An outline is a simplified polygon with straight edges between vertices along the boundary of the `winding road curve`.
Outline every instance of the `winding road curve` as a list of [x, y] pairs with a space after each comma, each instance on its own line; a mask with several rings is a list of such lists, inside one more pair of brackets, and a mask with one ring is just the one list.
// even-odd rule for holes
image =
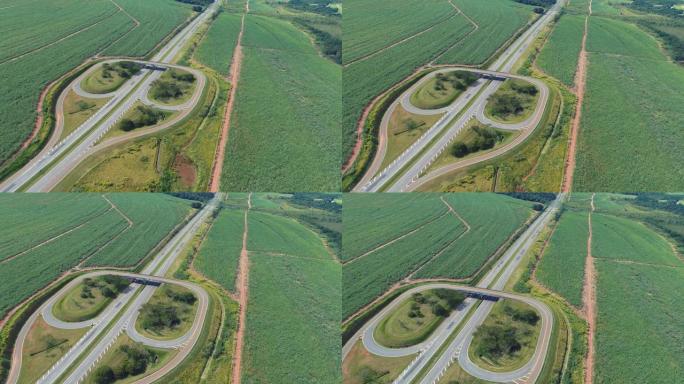
[[[402, 192], [412, 190], [423, 184], [417, 182], [428, 168], [447, 147], [470, 119], [479, 116], [486, 106], [489, 96], [495, 92], [501, 84], [497, 81], [480, 80], [468, 89], [449, 106], [431, 112], [444, 114], [439, 120], [389, 165], [381, 170], [382, 165], [386, 152], [389, 117], [395, 110], [398, 103], [420, 114], [425, 114], [426, 110], [421, 110], [412, 106], [409, 99], [414, 90], [427, 79], [424, 78], [408, 90], [393, 103], [383, 117], [380, 128], [378, 149], [370, 167], [353, 190], [359, 192], [377, 192], [383, 190], [391, 192]], [[560, 11], [565, 1], [559, 1], [543, 15], [502, 53], [486, 71], [471, 70], [477, 72], [490, 72], [506, 77], [515, 77], [534, 82], [548, 98], [548, 89], [540, 80], [509, 74], [514, 65], [534, 42], [539, 33]], [[532, 119], [505, 129], [523, 130], [522, 139], [520, 137], [495, 151], [470, 159], [469, 163], [478, 163], [503, 154], [523, 142], [535, 129], [546, 107], [546, 102], [541, 97]], [[450, 165], [434, 171], [442, 174], [455, 171], [454, 166]], [[443, 71], [450, 71], [456, 69], [469, 70], [465, 68], [451, 67]], [[506, 126], [497, 122], [496, 127]], [[430, 180], [435, 177], [429, 174]]]
[[[438, 282], [419, 285], [401, 294], [367, 322], [343, 347], [343, 360], [347, 356], [356, 342], [360, 339], [368, 351], [379, 356], [394, 357], [416, 355], [416, 357], [393, 383], [412, 383], [424, 369], [429, 369], [420, 382], [424, 384], [432, 384], [437, 383], [448, 367], [456, 360], [466, 372], [477, 378], [494, 382], [534, 383], [542, 372], [553, 328], [553, 314], [546, 304], [531, 297], [502, 291], [523, 258], [565, 199], [565, 195], [559, 194], [556, 200], [547, 207], [508, 249], [480, 281], [473, 287]], [[523, 367], [510, 372], [492, 372], [475, 365], [470, 359], [467, 352], [477, 327], [483, 323], [489, 314], [494, 303], [490, 301], [483, 301], [476, 305], [479, 301], [470, 297], [440, 325], [427, 340], [419, 344], [405, 348], [388, 348], [378, 344], [373, 337], [374, 330], [385, 317], [413, 293], [433, 288], [444, 288], [473, 293], [483, 293], [493, 296], [522, 301], [534, 307], [541, 316], [541, 329], [534, 355]], [[447, 346], [448, 339], [459, 325], [463, 325], [455, 337]], [[434, 358], [438, 360], [428, 368], [429, 362]], [[438, 356], [439, 350], [446, 345], [446, 350]], [[467, 321], [462, 323], [469, 314]]]
[[[90, 118], [63, 140], [59, 141], [63, 128], [63, 116], [64, 102], [67, 92], [62, 92], [58, 98], [55, 131], [43, 150], [23, 167], [0, 184], [0, 192], [15, 192], [24, 189], [30, 192], [46, 192], [52, 189], [87, 157], [101, 149], [93, 149], [98, 142], [133, 106], [138, 100], [145, 101], [152, 83], [162, 74], [158, 71], [143, 69], [140, 74], [132, 76], [116, 91], [101, 97], [111, 97], [109, 101]], [[201, 25], [208, 20], [217, 10], [219, 3], [216, 1], [175, 36], [149, 61], [122, 59], [114, 59], [156, 64], [162, 66], [180, 68], [193, 73], [199, 81], [190, 101], [178, 107], [184, 108], [180, 113], [169, 121], [161, 125], [166, 128], [181, 120], [194, 109], [202, 93], [206, 79], [201, 72], [185, 67], [172, 65], [181, 50], [190, 40]], [[149, 129], [118, 136], [116, 143], [159, 131], [159, 129]], [[81, 95], [93, 96], [80, 88], [80, 82], [84, 77], [85, 73], [75, 80], [76, 86], [72, 85], [67, 89], [72, 89]], [[168, 105], [160, 108], [169, 109]], [[91, 68], [86, 73], [95, 69]]]

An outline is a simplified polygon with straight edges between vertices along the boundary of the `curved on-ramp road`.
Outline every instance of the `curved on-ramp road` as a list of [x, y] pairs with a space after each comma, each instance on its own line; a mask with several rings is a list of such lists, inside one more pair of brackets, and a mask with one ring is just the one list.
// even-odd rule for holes
[[[430, 347], [438, 336], [446, 338], [463, 320], [471, 308], [474, 300], [468, 298], [470, 302], [455, 311], [446, 319], [442, 323], [427, 340], [413, 346], [402, 348], [388, 348], [377, 343], [373, 336], [376, 328], [387, 315], [415, 293], [433, 289], [449, 289], [468, 293], [483, 294], [495, 297], [520, 301], [532, 306], [540, 315], [541, 319], [540, 330], [534, 354], [530, 360], [521, 368], [508, 372], [494, 372], [480, 367], [471, 361], [467, 352], [477, 327], [484, 322], [494, 302], [484, 300], [473, 315], [467, 321], [447, 350], [436, 363], [422, 382], [431, 383], [439, 379], [448, 366], [456, 358], [463, 369], [472, 376], [484, 380], [503, 383], [518, 380], [526, 381], [533, 383], [539, 375], [543, 367], [544, 359], [548, 351], [553, 325], [553, 314], [547, 305], [536, 299], [526, 296], [488, 289], [445, 283], [429, 283], [412, 288], [401, 294], [368, 322], [362, 334], [362, 341], [365, 348], [370, 352], [378, 356], [391, 357], [409, 356], [421, 352]], [[436, 373], [436, 377], [429, 377], [432, 371]]]
[[[169, 368], [173, 361], [181, 362], [193, 348], [183, 348], [193, 346], [198, 340], [207, 315], [209, 300], [207, 292], [200, 286], [186, 281], [114, 270], [99, 270], [79, 276], [68, 283], [40, 307], [23, 326], [18, 336], [13, 353], [14, 364], [7, 383], [13, 384], [17, 382], [21, 370], [23, 346], [31, 328], [40, 314], [47, 324], [53, 327], [65, 329], [75, 329], [93, 327], [87, 333], [94, 333], [97, 326], [106, 327], [112, 319], [118, 309], [138, 290], [130, 287], [108, 306], [106, 310], [94, 319], [81, 322], [70, 323], [56, 319], [52, 314], [51, 310], [56, 302], [85, 279], [108, 275], [115, 275], [125, 277], [143, 279], [154, 282], [178, 285], [186, 288], [192, 291], [199, 300], [192, 327], [182, 336], [173, 340], [157, 340], [140, 335], [135, 328], [135, 324], [139, 311], [139, 306], [148, 301], [156, 289], [156, 286], [145, 286], [131, 308], [119, 322], [125, 324], [124, 329], [133, 340], [155, 348], [174, 349], [182, 349], [176, 357], [159, 371], [167, 372], [176, 364]], [[70, 350], [76, 350], [81, 346], [77, 342]], [[144, 380], [148, 379], [153, 375], [147, 375]], [[132, 283], [137, 288], [140, 284]]]
[[[139, 100], [147, 93], [151, 84], [159, 75], [158, 71], [143, 69], [141, 73], [130, 78], [115, 92], [113, 97], [91, 117], [64, 139], [59, 142], [63, 127], [63, 117], [64, 99], [67, 92], [62, 92], [57, 100], [56, 127], [45, 148], [23, 167], [0, 184], [0, 192], [15, 192], [25, 188], [31, 192], [42, 192], [50, 190], [72, 171], [86, 157], [92, 154], [92, 148], [127, 112]], [[157, 63], [164, 66], [171, 66], [181, 50], [189, 41], [198, 29], [216, 10], [219, 4], [215, 2], [172, 38], [151, 60], [145, 63]], [[195, 75], [203, 85], [198, 84], [193, 99], [195, 103], [198, 99], [205, 81], [202, 76]], [[191, 111], [184, 110], [177, 117], [178, 121]], [[192, 69], [185, 67], [178, 67], [191, 72]], [[125, 59], [115, 59], [113, 60], [140, 61]], [[80, 81], [84, 77], [80, 76], [76, 81]]]
[[[410, 191], [446, 173], [500, 156], [524, 142], [535, 130], [543, 118], [549, 99], [549, 88], [543, 81], [530, 77], [495, 71], [455, 66], [443, 66], [438, 69], [427, 73], [393, 102], [381, 121], [378, 149], [371, 165], [355, 190], [360, 191], [379, 191], [383, 184], [389, 181], [391, 175], [397, 175], [410, 159], [415, 157], [434, 140], [438, 140], [403, 176], [390, 187], [390, 192]], [[533, 84], [539, 91], [539, 97], [533, 113], [524, 121], [516, 123], [506, 123], [494, 121], [484, 114], [490, 97], [501, 87], [502, 81], [479, 79], [475, 84], [464, 91], [449, 106], [436, 109], [421, 109], [411, 103], [410, 98], [419, 88], [438, 74], [456, 71], [466, 71], [499, 78], [524, 80]], [[443, 152], [473, 117], [482, 123], [500, 129], [522, 132], [514, 140], [496, 150], [442, 167], [424, 176], [420, 176]], [[380, 169], [387, 153], [389, 122], [398, 105], [411, 113], [422, 115], [443, 115], [440, 119], [389, 165], [380, 171]], [[442, 131], [448, 132], [438, 139]]]
[[[479, 93], [483, 87], [492, 88], [498, 87], [487, 82], [479, 81], [449, 107], [448, 112], [434, 125], [429, 129], [404, 152], [388, 166], [380, 170], [386, 152], [387, 132], [388, 115], [396, 108], [397, 103], [393, 103], [383, 117], [378, 138], [379, 143], [378, 149], [371, 165], [353, 190], [361, 192], [375, 192], [386, 189], [391, 192], [398, 192], [410, 190], [411, 186], [432, 163], [458, 133], [466, 122], [486, 103], [486, 98]], [[503, 74], [508, 74], [515, 64], [532, 45], [541, 31], [560, 11], [565, 1], [560, 0], [552, 7], [506, 48], [488, 69]], [[457, 120], [458, 115], [463, 116]]]

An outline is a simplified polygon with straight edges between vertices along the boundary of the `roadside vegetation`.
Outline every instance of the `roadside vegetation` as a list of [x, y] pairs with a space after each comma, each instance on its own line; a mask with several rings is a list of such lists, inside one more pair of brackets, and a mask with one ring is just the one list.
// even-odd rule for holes
[[465, 294], [454, 290], [444, 289], [435, 289], [414, 294], [381, 321], [374, 334], [374, 339], [380, 344], [387, 347], [398, 348], [410, 346], [425, 341], [446, 318], [465, 301]]
[[101, 94], [113, 92], [120, 88], [123, 83], [131, 77], [140, 73], [143, 65], [135, 62], [123, 61], [112, 63], [104, 63], [98, 67], [87, 77], [81, 82], [81, 88], [88, 93]]
[[178, 105], [188, 101], [194, 91], [196, 79], [193, 74], [185, 71], [174, 69], [169, 69], [157, 80], [153, 82], [150, 91], [153, 100], [166, 105]]
[[158, 124], [161, 121], [167, 118], [172, 113], [164, 111], [138, 103], [135, 108], [128, 112], [126, 114], [121, 120], [118, 125], [119, 131], [128, 132], [143, 127], [153, 126]]
[[162, 366], [166, 360], [176, 353], [160, 349], [154, 349], [132, 341], [126, 335], [122, 335], [113, 345], [100, 361], [95, 369], [86, 378], [85, 383], [90, 384], [109, 384], [119, 382], [130, 382], [134, 378], [140, 378], [144, 374], [148, 374]]
[[53, 311], [54, 316], [62, 321], [77, 322], [95, 318], [121, 293], [130, 285], [129, 280], [122, 277], [110, 275], [94, 278], [86, 278], [78, 285], [68, 292], [60, 300], [56, 302]]
[[452, 157], [459, 158], [463, 158], [470, 154], [494, 148], [498, 144], [504, 141], [507, 135], [503, 132], [487, 126], [472, 125], [464, 132], [459, 135], [451, 147], [450, 153]]
[[20, 373], [18, 383], [23, 384], [34, 383], [78, 341], [85, 333], [87, 329], [79, 329], [71, 330], [54, 328], [49, 326], [41, 317], [37, 319], [27, 335], [22, 353], [22, 369]]
[[496, 121], [507, 123], [517, 123], [526, 120], [535, 110], [538, 103], [539, 95], [539, 91], [534, 85], [523, 80], [515, 79], [508, 79], [504, 83], [490, 98], [485, 109], [485, 114], [489, 117]]
[[454, 72], [439, 73], [416, 90], [410, 97], [411, 104], [422, 109], [436, 109], [448, 106], [469, 87], [473, 85], [477, 80], [479, 76], [473, 72], [465, 71], [452, 71]]
[[138, 319], [135, 325], [138, 330], [144, 335], [154, 339], [160, 339], [164, 340], [175, 339], [184, 335], [191, 327], [194, 321], [194, 316], [197, 309], [197, 299], [193, 292], [184, 287], [176, 286], [166, 284], [156, 290], [150, 301], [142, 306]]
[[534, 309], [526, 304], [512, 300], [504, 299], [494, 304], [492, 311], [483, 324], [479, 326], [474, 335], [472, 343], [468, 352], [478, 366], [495, 371], [510, 371], [521, 367], [528, 362], [534, 353], [541, 323], [540, 317]]
[[99, 98], [95, 99], [85, 98], [77, 95], [73, 90], [69, 90], [64, 101], [64, 124], [62, 133], [60, 139], [65, 138], [75, 130], [89, 118], [97, 112], [110, 98]]
[[395, 110], [390, 119], [388, 126], [388, 131], [387, 150], [382, 165], [382, 169], [388, 165], [415, 142], [421, 136], [432, 126], [437, 122], [442, 115], [415, 115], [408, 112], [400, 105], [397, 105]]
[[367, 351], [360, 340], [358, 341], [351, 350], [342, 364], [343, 372], [343, 384], [366, 384], [370, 383], [389, 384], [401, 373], [417, 355], [411, 355], [403, 357], [389, 358], [377, 356]]

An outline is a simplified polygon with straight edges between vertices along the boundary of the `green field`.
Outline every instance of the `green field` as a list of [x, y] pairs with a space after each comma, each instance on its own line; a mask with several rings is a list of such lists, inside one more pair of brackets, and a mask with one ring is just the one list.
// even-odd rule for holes
[[518, 229], [532, 216], [531, 203], [499, 195], [489, 194], [466, 193], [457, 195], [446, 195], [445, 198], [462, 218], [470, 225], [470, 229], [442, 255], [428, 264], [416, 274], [416, 278], [429, 277], [465, 278], [474, 274], [484, 263]]
[[234, 291], [235, 287], [235, 280], [240, 252], [242, 248], [242, 239], [244, 223], [244, 212], [241, 210], [227, 209], [223, 209], [213, 223], [210, 230], [202, 244], [196, 257], [194, 263], [194, 267], [201, 273], [220, 284], [221, 286], [230, 291]]
[[[148, 1], [126, 0], [116, 1], [141, 23], [137, 29], [133, 20], [109, 1], [97, 0], [89, 2], [87, 6], [77, 0], [37, 0], [21, 2], [16, 6], [0, 10], [0, 16], [4, 21], [0, 27], [0, 33], [3, 37], [0, 50], [0, 78], [6, 91], [0, 95], [0, 133], [4, 137], [0, 146], [0, 165], [6, 162], [12, 153], [18, 149], [21, 142], [26, 139], [33, 128], [36, 117], [36, 107], [41, 91], [48, 84], [74, 68], [96, 53], [119, 54], [144, 56], [167, 34], [190, 15], [189, 6], [172, 0], [152, 0]], [[159, 12], [163, 12], [165, 17], [159, 17]]]
[[340, 135], [339, 131], [340, 109], [339, 95], [341, 86], [340, 67], [327, 59], [321, 57], [306, 35], [288, 22], [276, 18], [252, 15], [247, 17], [243, 45], [244, 56], [231, 124], [230, 134], [227, 145], [221, 184], [223, 190], [239, 191], [268, 190], [289, 191], [326, 191], [339, 190], [340, 146]]
[[[342, 241], [342, 260], [348, 261], [361, 255], [383, 244], [409, 232], [445, 214], [449, 208], [434, 194], [416, 194], [346, 194], [342, 216], [345, 228], [345, 232]], [[397, 220], [399, 215], [403, 216], [401, 220]]]
[[341, 380], [341, 363], [339, 327], [340, 321], [340, 265], [332, 261], [293, 257], [280, 257], [250, 252], [250, 296], [247, 314], [242, 382], [247, 384], [284, 382], [293, 383], [335, 383]]
[[[145, 194], [111, 194], [106, 196], [133, 222], [131, 226], [118, 210], [108, 208], [109, 204], [99, 195], [91, 195], [102, 200], [106, 207], [99, 215], [93, 211], [97, 205], [87, 194], [72, 198], [60, 194], [51, 194], [43, 196], [9, 195], [0, 198], [0, 212], [6, 224], [13, 231], [5, 231], [1, 237], [9, 249], [19, 249], [13, 244], [16, 238], [25, 253], [11, 253], [17, 256], [0, 262], [0, 280], [4, 283], [3, 294], [0, 300], [0, 315], [4, 316], [8, 310], [74, 266], [113, 266], [130, 267], [141, 261], [190, 211], [190, 202], [165, 195]], [[41, 225], [44, 217], [56, 217], [60, 215], [71, 217], [71, 222], [64, 222], [61, 228]], [[16, 208], [5, 208], [9, 206], [23, 207], [24, 217], [16, 215]], [[22, 239], [27, 232], [39, 241], [32, 242]], [[80, 210], [80, 199], [84, 200], [84, 210]], [[87, 223], [76, 228], [75, 223]], [[73, 212], [81, 212], [81, 217], [76, 216]], [[26, 220], [32, 216], [35, 220]], [[46, 231], [41, 233], [38, 229]]]
[[550, 37], [537, 58], [536, 64], [545, 72], [558, 79], [564, 84], [570, 87], [574, 85], [574, 81], [581, 44], [585, 18], [577, 15], [566, 14], [562, 16], [556, 25]]
[[681, 262], [672, 252], [670, 243], [640, 222], [633, 220], [601, 214], [593, 214], [592, 219], [593, 238], [592, 245], [592, 254], [594, 258], [601, 258], [627, 260], [636, 262], [653, 263], [662, 265], [679, 266]]
[[436, 63], [441, 64], [455, 64], [453, 63], [476, 65], [484, 63], [513, 37], [520, 29], [525, 27], [533, 18], [532, 7], [508, 0], [489, 0], [485, 2], [477, 0], [459, 0], [454, 2], [465, 14], [475, 21], [479, 28], [463, 40], [453, 46], [437, 59]]
[[[107, 48], [103, 53], [112, 56], [118, 55], [131, 56], [144, 56], [157, 46], [162, 39], [173, 32], [192, 16], [190, 6], [174, 0], [117, 0], [116, 2], [141, 24], [121, 39]], [[159, 17], [159, 10], [163, 10], [164, 17]]]
[[444, 21], [454, 14], [455, 10], [444, 0], [392, 0], [383, 2], [363, 0], [347, 0], [345, 2], [343, 53], [343, 63], [347, 63], [378, 51], [387, 46], [398, 42]]
[[[397, 8], [393, 2], [376, 2], [357, 0], [345, 5], [345, 32], [343, 57], [346, 64], [343, 73], [343, 145], [344, 157], [348, 156], [356, 140], [356, 124], [364, 108], [373, 98], [412, 73], [415, 69], [436, 59], [438, 64], [481, 64], [527, 23], [532, 14], [531, 7], [506, 0], [495, 0], [484, 2], [476, 0], [454, 0], [454, 4], [478, 26], [477, 29], [463, 14], [451, 14], [454, 8], [444, 11], [442, 7], [449, 7], [449, 3], [444, 1], [431, 7], [424, 6], [424, 2], [412, 2]], [[383, 24], [394, 24], [398, 30], [394, 35], [412, 37], [390, 48], [361, 60], [350, 62], [354, 58], [358, 58], [390, 45], [382, 28]], [[412, 20], [396, 25], [396, 17]]]
[[588, 213], [584, 211], [576, 211], [566, 210], [562, 214], [554, 233], [537, 267], [536, 276], [540, 283], [564, 297], [572, 304], [578, 308], [582, 306], [582, 292], [584, 277], [585, 260], [587, 253], [588, 223]]
[[[684, 291], [684, 263], [680, 263], [677, 268], [629, 264], [606, 260], [597, 260], [596, 265], [598, 274], [597, 295], [598, 310], [597, 323], [595, 375], [594, 383], [643, 383], [666, 384], [678, 382], [684, 373], [684, 362], [682, 358], [682, 345], [684, 345], [684, 318], [680, 315], [684, 309], [684, 298], [679, 293]], [[651, 262], [658, 262], [657, 258], [645, 260]]]
[[[344, 298], [342, 314], [346, 317], [384, 292], [397, 282], [412, 274], [415, 278], [434, 277], [466, 278], [474, 274], [487, 259], [531, 214], [530, 203], [495, 194], [457, 194], [443, 196], [446, 200], [465, 221], [467, 226], [453, 214], [436, 214], [417, 230], [392, 243], [345, 264], [343, 271]], [[358, 239], [369, 238], [368, 234], [356, 235], [356, 231], [364, 232], [363, 226], [350, 226], [348, 222], [359, 222], [364, 219], [379, 227], [378, 222], [361, 210], [344, 213], [345, 233], [343, 241], [347, 245], [347, 236]], [[402, 222], [406, 216], [409, 221], [410, 215], [406, 211], [390, 206], [388, 215], [393, 214], [389, 221]], [[380, 232], [384, 239], [392, 239], [411, 231], [402, 230], [391, 234]], [[442, 204], [438, 194], [428, 194], [425, 199], [430, 198]], [[347, 206], [354, 206], [353, 200], [348, 198]], [[486, 237], [492, 241], [481, 241]]]
[[195, 52], [194, 58], [225, 76], [228, 75], [233, 54], [236, 45], [240, 27], [241, 15], [226, 13], [221, 13], [212, 23], [204, 39]]
[[320, 238], [312, 231], [308, 229], [300, 223], [293, 219], [267, 213], [257, 212], [251, 212], [248, 216], [249, 234], [247, 248], [251, 251], [278, 254], [309, 258], [324, 259], [330, 258]]
[[684, 187], [684, 169], [679, 166], [684, 160], [684, 137], [679, 127], [684, 126], [684, 112], [678, 106], [684, 103], [684, 70], [679, 66], [668, 61], [660, 51], [656, 40], [636, 27], [621, 21], [592, 17], [588, 39], [589, 63], [587, 85], [578, 144], [574, 189], [584, 191], [607, 190], [615, 191], [678, 190]]

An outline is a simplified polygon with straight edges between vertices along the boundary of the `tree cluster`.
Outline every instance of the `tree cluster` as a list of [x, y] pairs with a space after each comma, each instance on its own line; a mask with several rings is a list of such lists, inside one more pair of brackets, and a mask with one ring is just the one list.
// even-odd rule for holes
[[550, 7], [556, 3], [556, 0], [515, 0], [516, 2], [528, 5], [532, 5], [533, 6], [546, 8]]
[[443, 91], [447, 89], [445, 83], [450, 83], [453, 88], [460, 91], [463, 91], [475, 83], [479, 79], [478, 75], [472, 72], [466, 71], [456, 71], [448, 74], [440, 73], [436, 74], [436, 81], [434, 87], [434, 89], [438, 91]]
[[101, 366], [96, 369], [94, 373], [94, 381], [98, 384], [107, 384], [143, 373], [147, 370], [148, 365], [155, 362], [158, 358], [156, 354], [139, 344], [132, 345], [123, 345], [119, 347], [118, 352], [124, 355], [120, 362], [114, 366]]
[[475, 337], [481, 341], [477, 349], [477, 353], [482, 356], [488, 356], [499, 357], [512, 354], [520, 350], [521, 345], [518, 339], [518, 332], [517, 328], [509, 325], [499, 324], [493, 325], [481, 325], [475, 333]]
[[154, 125], [161, 120], [165, 118], [164, 112], [155, 110], [149, 107], [141, 105], [137, 107], [138, 114], [132, 118], [123, 118], [119, 124], [119, 128], [124, 131], [130, 131], [137, 128], [145, 126], [149, 126]]
[[160, 303], [154, 304], [148, 303], [143, 305], [140, 311], [140, 320], [143, 328], [158, 331], [165, 329], [174, 327], [180, 324], [181, 322], [177, 307], [173, 305]]
[[103, 63], [103, 67], [102, 78], [111, 78], [112, 76], [111, 72], [115, 72], [121, 77], [125, 79], [131, 78], [134, 75], [138, 74], [143, 69], [143, 65], [139, 63], [127, 61], [122, 61], [114, 64], [108, 63]]
[[504, 308], [504, 312], [516, 321], [523, 322], [529, 324], [533, 326], [536, 325], [540, 318], [537, 314], [533, 309], [518, 309], [513, 307], [507, 304]]
[[180, 302], [191, 305], [196, 301], [196, 297], [192, 292], [186, 291], [180, 291], [172, 289], [166, 289], [165, 292], [167, 296], [171, 299], [176, 302]]
[[493, 148], [497, 143], [503, 139], [503, 135], [492, 128], [486, 127], [473, 126], [470, 129], [475, 135], [467, 141], [457, 141], [452, 145], [451, 152], [454, 157], [461, 158], [469, 154], [484, 150]]

